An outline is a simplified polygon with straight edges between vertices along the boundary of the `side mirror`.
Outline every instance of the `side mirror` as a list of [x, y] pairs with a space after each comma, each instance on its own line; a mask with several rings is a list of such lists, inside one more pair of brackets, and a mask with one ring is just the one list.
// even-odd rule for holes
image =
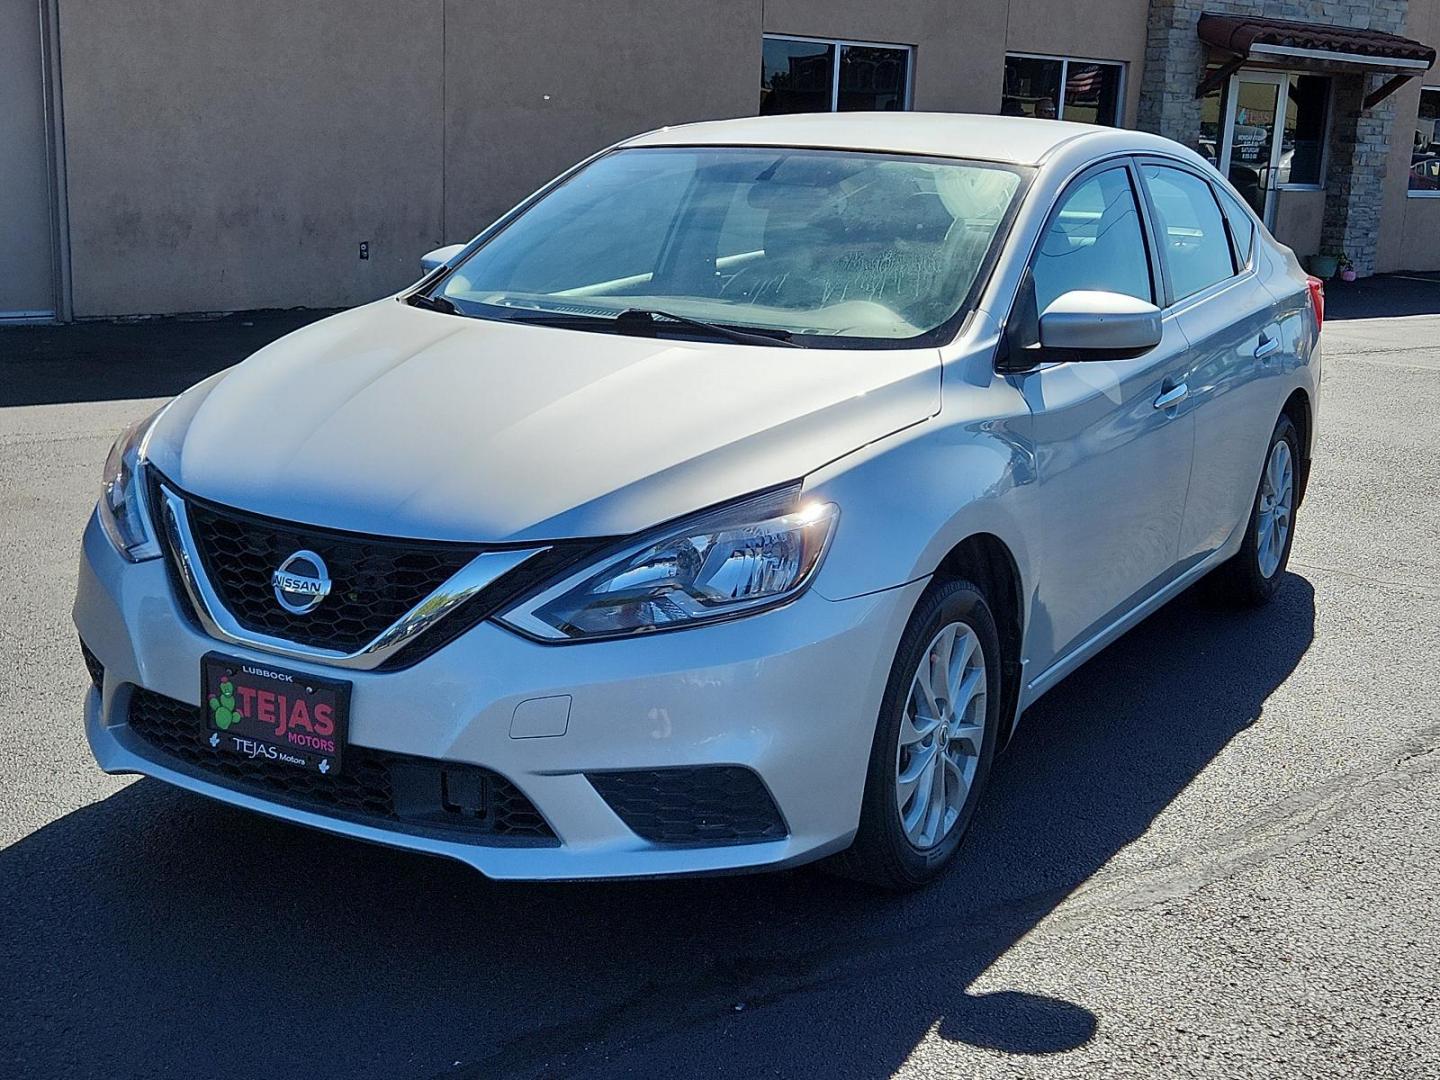
[[1046, 359], [1083, 361], [1134, 358], [1160, 345], [1163, 333], [1161, 312], [1154, 304], [1125, 295], [1111, 292], [1077, 290], [1062, 294], [1045, 309], [1039, 320], [1040, 347]]
[[427, 275], [446, 264], [463, 250], [466, 245], [462, 244], [452, 244], [435, 249], [424, 255], [421, 260], [422, 276]]

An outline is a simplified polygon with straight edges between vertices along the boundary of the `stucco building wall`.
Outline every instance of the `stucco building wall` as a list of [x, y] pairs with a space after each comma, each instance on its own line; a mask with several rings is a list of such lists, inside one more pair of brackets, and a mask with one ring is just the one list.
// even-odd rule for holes
[[1293, 190], [1278, 191], [1273, 234], [1294, 249], [1301, 258], [1318, 253], [1321, 248], [1321, 237], [1326, 198], [1325, 191]]
[[[74, 306], [78, 316], [344, 304], [382, 294], [413, 273], [416, 254], [441, 236], [442, 146], [442, 10], [438, 4], [369, 0], [229, 0], [223, 3], [136, 4], [130, 0], [87, 0], [62, 6], [60, 24]], [[357, 257], [362, 240], [370, 243], [370, 260]]]
[[[529, 193], [582, 158], [631, 135], [665, 125], [755, 112], [758, 102], [762, 4], [757, 0], [619, 0], [603, 3], [574, 0], [542, 4], [497, 0], [444, 0], [444, 241], [465, 241]], [[421, 251], [407, 252], [411, 271]]]
[[[1112, 0], [1090, 6], [1043, 0], [978, 0], [961, 8], [932, 0], [553, 0], [545, 4], [489, 0], [197, 0], [161, 5], [117, 0], [53, 0], [59, 7], [73, 311], [78, 317], [358, 303], [396, 290], [414, 278], [419, 254], [440, 243], [464, 240], [569, 164], [641, 129], [757, 111], [762, 35], [785, 34], [914, 45], [914, 109], [994, 112], [1000, 107], [1006, 51], [1125, 63], [1126, 122], [1186, 139], [1199, 125], [1194, 90], [1205, 58], [1193, 29], [1200, 10], [1257, 10], [1234, 0]], [[1330, 153], [1360, 162], [1357, 182], [1326, 184], [1324, 227], [1379, 268], [1440, 266], [1440, 200], [1405, 199], [1409, 126], [1419, 94], [1412, 85], [1376, 112], [1340, 122]], [[1266, 14], [1376, 26], [1433, 41], [1440, 36], [1440, 0], [1281, 0], [1263, 5]]]
[[61, 3], [74, 303], [77, 317], [357, 303], [393, 291], [413, 279], [419, 254], [443, 242], [464, 240], [569, 164], [619, 139], [664, 124], [756, 113], [764, 32], [915, 45], [914, 109], [994, 112], [1000, 104], [1005, 49], [1127, 62], [1128, 124], [1136, 113], [1143, 48], [1144, 0], [1108, 4], [1099, 16], [1043, 0], [981, 0], [960, 11], [934, 0], [611, 0], [560, 0], [542, 5], [501, 0], [237, 0], [142, 6], [122, 0]]

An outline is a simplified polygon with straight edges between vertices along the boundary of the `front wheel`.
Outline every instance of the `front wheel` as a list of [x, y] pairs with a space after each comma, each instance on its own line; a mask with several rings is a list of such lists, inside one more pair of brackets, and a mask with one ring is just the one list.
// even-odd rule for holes
[[871, 753], [859, 827], [853, 847], [835, 860], [838, 871], [891, 889], [910, 889], [925, 884], [940, 873], [959, 847], [987, 780], [998, 734], [1001, 698], [999, 639], [993, 617], [981, 590], [967, 581], [935, 582], [922, 597], [902, 637], [883, 700]]
[[1257, 606], [1270, 602], [1280, 587], [1293, 542], [1295, 512], [1298, 501], [1299, 438], [1295, 426], [1288, 416], [1281, 415], [1273, 431], [1241, 550], [1217, 571], [1217, 582], [1231, 599], [1242, 605]]

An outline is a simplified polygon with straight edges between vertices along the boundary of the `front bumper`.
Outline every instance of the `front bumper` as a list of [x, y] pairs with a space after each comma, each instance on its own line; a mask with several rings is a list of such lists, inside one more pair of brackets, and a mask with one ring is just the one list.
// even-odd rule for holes
[[[630, 640], [561, 646], [535, 644], [488, 622], [481, 624], [409, 669], [385, 672], [345, 670], [275, 658], [268, 653], [217, 642], [195, 627], [175, 596], [163, 560], [130, 565], [112, 548], [93, 516], [84, 538], [74, 618], [82, 639], [105, 668], [103, 691], [89, 690], [85, 706], [86, 738], [105, 772], [144, 774], [237, 806], [350, 837], [457, 859], [496, 879], [576, 879], [708, 873], [799, 864], [845, 848], [855, 832], [874, 726], [896, 645], [924, 581], [837, 603], [812, 590], [787, 607], [730, 623]], [[195, 706], [199, 717], [201, 657], [215, 649], [244, 660], [351, 680], [350, 743], [383, 751], [482, 766], [514, 783], [544, 817], [560, 842], [553, 846], [518, 846], [424, 835], [304, 810], [176, 768], [126, 724], [129, 699], [137, 686]], [[789, 829], [784, 839], [685, 847], [645, 840], [626, 825], [585, 776], [590, 772], [737, 764], [758, 773]], [[571, 699], [565, 734], [526, 738], [515, 716], [522, 702], [563, 695]]]

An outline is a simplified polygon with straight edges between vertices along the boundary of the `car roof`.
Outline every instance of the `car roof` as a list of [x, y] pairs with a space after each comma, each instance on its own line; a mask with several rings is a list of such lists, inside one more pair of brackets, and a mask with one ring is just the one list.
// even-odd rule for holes
[[749, 145], [844, 149], [965, 158], [1021, 165], [1038, 165], [1060, 146], [1086, 140], [1098, 151], [1177, 150], [1177, 143], [1142, 132], [1054, 120], [979, 114], [906, 112], [837, 112], [738, 118], [665, 127], [633, 138], [620, 145], [630, 147], [680, 145]]

